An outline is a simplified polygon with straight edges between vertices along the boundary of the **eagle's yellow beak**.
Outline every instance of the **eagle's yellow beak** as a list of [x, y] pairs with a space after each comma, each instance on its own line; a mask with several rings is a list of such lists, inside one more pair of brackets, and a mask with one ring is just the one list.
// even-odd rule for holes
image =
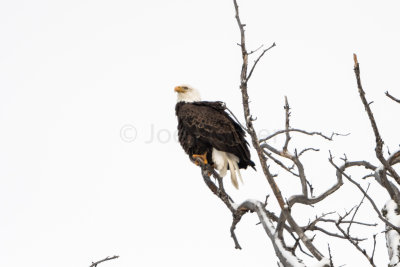
[[182, 93], [186, 91], [182, 88], [184, 87], [178, 86], [177, 85], [174, 89], [175, 92]]

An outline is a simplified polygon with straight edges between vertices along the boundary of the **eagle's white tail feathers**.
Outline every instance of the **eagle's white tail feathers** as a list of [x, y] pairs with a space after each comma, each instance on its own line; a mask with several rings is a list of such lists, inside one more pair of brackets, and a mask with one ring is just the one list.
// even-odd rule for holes
[[241, 175], [240, 170], [238, 165], [239, 159], [238, 157], [232, 154], [217, 150], [214, 147], [212, 153], [212, 158], [215, 165], [215, 167], [218, 171], [221, 177], [225, 176], [227, 172], [228, 166], [231, 174], [231, 181], [234, 186], [234, 187], [238, 189], [239, 185], [237, 176], [239, 176], [239, 178], [242, 184], [243, 184], [243, 180]]
[[218, 171], [221, 177], [223, 177], [225, 176], [227, 172], [228, 164], [226, 159], [227, 157], [226, 152], [223, 152], [213, 148], [212, 153], [212, 159], [214, 163], [215, 167]]
[[238, 188], [238, 183], [236, 174], [237, 162], [235, 160], [228, 156], [227, 159], [231, 175], [231, 181], [233, 185], [234, 185], [237, 190]]
[[241, 174], [240, 170], [237, 164], [236, 163], [237, 169], [237, 171], [239, 178], [241, 182], [241, 184], [244, 184]]

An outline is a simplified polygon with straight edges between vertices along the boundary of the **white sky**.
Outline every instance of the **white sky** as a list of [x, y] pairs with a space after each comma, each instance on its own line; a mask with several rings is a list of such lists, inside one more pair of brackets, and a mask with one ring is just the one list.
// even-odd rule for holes
[[[235, 250], [229, 232], [231, 214], [206, 187], [199, 172], [173, 138], [176, 127], [174, 85], [188, 82], [200, 90], [204, 99], [224, 101], [242, 119], [241, 100], [238, 88], [240, 67], [239, 34], [234, 16], [232, 1], [191, 0], [169, 1], [17, 1], [0, 1], [0, 266], [89, 266], [92, 261], [116, 254], [122, 257], [101, 266], [275, 266], [276, 261], [270, 242], [253, 215], [246, 215], [238, 227], [237, 235], [244, 250]], [[394, 150], [398, 145], [397, 105], [383, 96], [386, 90], [400, 97], [399, 67], [400, 57], [400, 4], [396, 1], [289, 1], [240, 1], [243, 20], [246, 24], [249, 50], [276, 42], [278, 46], [270, 51], [254, 73], [249, 91], [259, 133], [270, 133], [284, 125], [283, 98], [286, 94], [292, 107], [292, 126], [309, 130], [351, 132], [349, 136], [328, 144], [317, 139], [297, 139], [300, 148], [312, 145], [326, 149], [306, 157], [308, 174], [318, 193], [335, 182], [334, 171], [327, 162], [329, 147], [337, 158], [345, 152], [350, 160], [368, 159], [374, 163], [374, 138], [357, 92], [353, 70], [352, 53], [358, 53], [364, 86], [386, 143]], [[237, 193], [228, 182], [227, 188], [237, 200], [252, 198], [263, 199], [270, 191], [260, 171], [242, 171], [246, 183]], [[350, 209], [362, 196], [347, 182], [341, 192], [327, 201], [329, 211]], [[350, 247], [344, 242], [332, 242], [335, 263], [350, 266], [366, 265], [365, 258], [344, 256]], [[274, 167], [286, 197], [298, 190], [296, 180]], [[382, 234], [378, 238], [377, 266], [388, 264], [384, 241]], [[371, 191], [378, 199], [377, 203], [381, 208], [387, 199], [383, 191], [373, 183]], [[365, 207], [359, 213], [372, 222], [375, 215]], [[319, 244], [326, 255], [326, 240], [321, 239]], [[306, 223], [309, 217], [296, 212]], [[272, 196], [269, 208], [276, 210]], [[126, 142], [136, 134], [135, 141]], [[311, 218], [314, 211], [306, 209]]]

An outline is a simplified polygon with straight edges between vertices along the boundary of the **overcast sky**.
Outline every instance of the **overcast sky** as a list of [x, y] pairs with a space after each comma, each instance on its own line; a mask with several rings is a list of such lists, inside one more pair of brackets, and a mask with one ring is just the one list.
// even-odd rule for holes
[[[100, 266], [275, 266], [276, 262], [272, 247], [254, 215], [247, 215], [238, 226], [237, 235], [243, 251], [235, 250], [229, 232], [231, 213], [205, 186], [198, 168], [191, 164], [175, 138], [176, 130], [174, 86], [187, 82], [199, 89], [204, 100], [223, 100], [243, 122], [239, 83], [240, 63], [239, 37], [232, 1], [193, 0], [113, 1], [27, 1], [0, 1], [0, 266], [14, 267], [25, 266], [56, 267], [89, 266], [91, 262], [112, 255], [121, 255], [118, 259]], [[333, 131], [352, 134], [330, 143], [311, 138], [297, 139], [297, 147], [315, 146], [323, 149], [306, 157], [307, 173], [319, 193], [335, 182], [334, 170], [327, 164], [328, 148], [338, 158], [345, 153], [350, 160], [366, 159], [374, 163], [374, 137], [357, 92], [353, 70], [352, 52], [358, 54], [364, 86], [386, 143], [394, 150], [399, 145], [398, 106], [383, 95], [386, 90], [400, 97], [399, 65], [400, 57], [400, 5], [398, 1], [296, 1], [240, 0], [242, 20], [246, 25], [249, 50], [276, 42], [277, 46], [269, 52], [256, 70], [249, 85], [252, 112], [257, 119], [255, 125], [260, 136], [284, 127], [283, 99], [287, 95], [292, 106], [292, 127], [322, 131], [328, 134]], [[227, 182], [226, 187], [237, 201], [249, 198], [263, 199], [271, 192], [261, 171], [242, 171], [245, 183], [238, 192]], [[362, 196], [346, 183], [339, 193], [327, 200], [326, 208], [317, 206], [315, 212], [350, 209]], [[338, 265], [355, 266], [367, 265], [364, 258], [342, 256], [351, 248], [344, 242], [332, 242], [332, 251]], [[299, 182], [274, 166], [286, 198], [299, 191]], [[377, 263], [380, 267], [388, 263], [383, 234], [378, 239]], [[375, 184], [371, 190], [381, 208], [387, 199], [383, 191]], [[359, 214], [373, 221], [368, 205]], [[321, 251], [327, 256], [327, 241], [320, 238]], [[270, 210], [277, 210], [271, 197]]]

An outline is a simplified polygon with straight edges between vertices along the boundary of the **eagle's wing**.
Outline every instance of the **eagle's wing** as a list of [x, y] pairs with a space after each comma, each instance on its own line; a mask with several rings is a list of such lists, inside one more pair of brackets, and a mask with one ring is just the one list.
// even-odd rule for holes
[[250, 157], [250, 153], [245, 139], [243, 130], [224, 110], [224, 106], [219, 102], [196, 102], [192, 103], [187, 103], [180, 108], [178, 116], [182, 124], [190, 133], [192, 135], [203, 142], [209, 143], [210, 145], [218, 150], [228, 152], [238, 156], [242, 155], [249, 159]]

